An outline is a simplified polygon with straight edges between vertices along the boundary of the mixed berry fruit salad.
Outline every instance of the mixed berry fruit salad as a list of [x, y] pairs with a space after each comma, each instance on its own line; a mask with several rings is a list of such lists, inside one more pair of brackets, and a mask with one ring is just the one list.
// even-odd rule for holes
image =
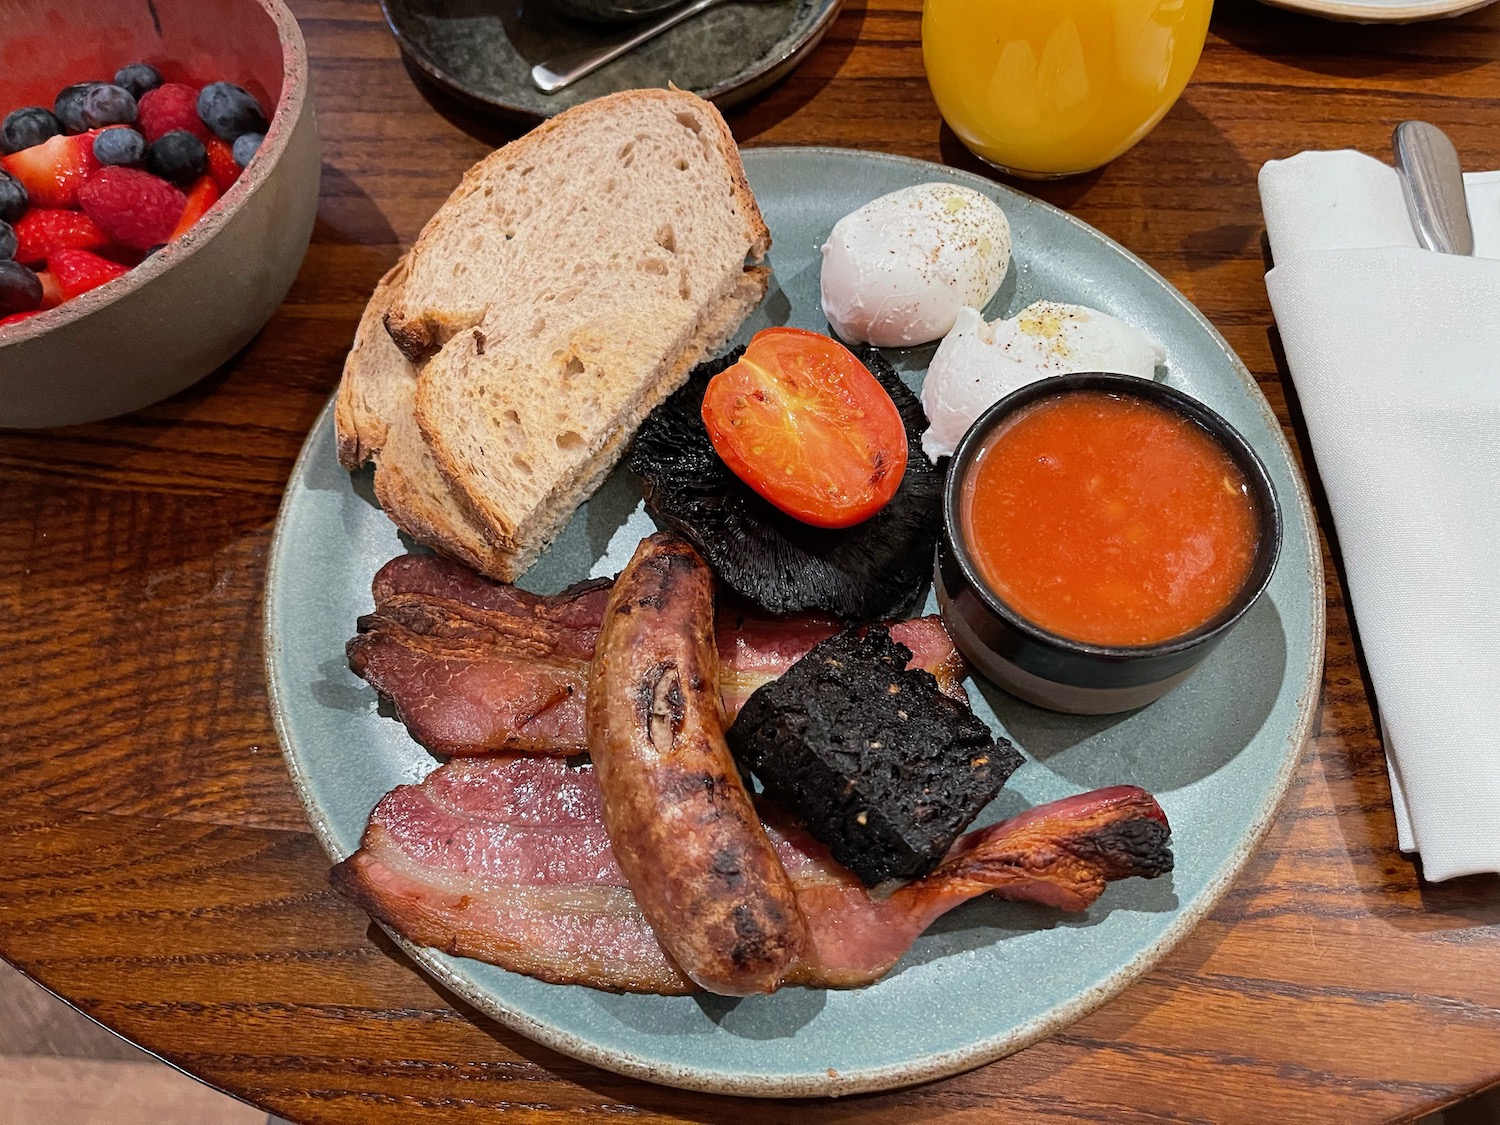
[[28, 106], [12, 110], [0, 125], [0, 279], [0, 330], [115, 279], [193, 226], [230, 187], [258, 150], [269, 122], [257, 97], [238, 85], [217, 80], [201, 87], [165, 80], [155, 67], [138, 61], [122, 67], [110, 81], [85, 81], [65, 87], [50, 107]]

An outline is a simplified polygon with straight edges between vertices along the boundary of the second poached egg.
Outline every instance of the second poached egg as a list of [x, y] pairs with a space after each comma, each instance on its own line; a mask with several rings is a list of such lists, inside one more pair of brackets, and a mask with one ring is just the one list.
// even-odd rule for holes
[[1146, 333], [1104, 313], [1076, 305], [1039, 300], [1011, 318], [986, 323], [978, 309], [967, 306], [958, 313], [954, 327], [942, 340], [929, 366], [921, 396], [929, 427], [921, 438], [924, 451], [932, 461], [951, 455], [967, 429], [986, 408], [1021, 386], [1046, 377], [1083, 372], [1109, 372], [1152, 378], [1167, 356], [1162, 345]]

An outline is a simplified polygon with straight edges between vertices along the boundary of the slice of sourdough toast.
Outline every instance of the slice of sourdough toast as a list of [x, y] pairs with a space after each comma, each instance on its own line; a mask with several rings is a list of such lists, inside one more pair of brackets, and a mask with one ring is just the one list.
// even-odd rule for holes
[[611, 277], [638, 267], [666, 293], [685, 270], [675, 256], [676, 239], [687, 236], [686, 254], [728, 253], [735, 262], [762, 260], [771, 239], [751, 192], [733, 137], [717, 109], [697, 96], [672, 88], [631, 90], [595, 99], [562, 112], [474, 165], [423, 230], [409, 254], [410, 267], [385, 316], [388, 332], [410, 359], [422, 361], [459, 331], [482, 325], [498, 303], [520, 299], [529, 309], [600, 293], [588, 267], [611, 266]]
[[492, 574], [504, 581], [513, 581], [531, 566], [569, 521], [576, 508], [599, 488], [626, 451], [635, 432], [645, 417], [683, 384], [693, 368], [717, 352], [765, 297], [771, 271], [764, 266], [746, 270], [735, 290], [708, 315], [693, 338], [673, 362], [665, 376], [640, 403], [634, 415], [626, 420], [592, 458], [582, 463], [582, 472], [554, 492], [551, 502], [535, 512], [518, 538], [514, 554], [506, 554], [507, 569]]
[[614, 464], [641, 418], [679, 386], [693, 366], [729, 338], [764, 294], [769, 273], [755, 265], [770, 243], [728, 127], [709, 102], [676, 90], [642, 90], [601, 98], [567, 111], [481, 162], [423, 231], [385, 317], [390, 334], [408, 357], [430, 356], [417, 378], [416, 419], [437, 466], [495, 546], [527, 566]]
[[346, 361], [335, 404], [335, 423], [339, 461], [352, 471], [371, 461], [375, 462], [375, 493], [386, 515], [412, 539], [455, 558], [480, 571], [510, 581], [517, 575], [512, 554], [497, 547], [441, 474], [415, 422], [414, 405], [418, 368], [398, 350], [382, 325], [394, 289], [404, 279], [407, 261], [404, 256], [378, 283], [362, 317]]

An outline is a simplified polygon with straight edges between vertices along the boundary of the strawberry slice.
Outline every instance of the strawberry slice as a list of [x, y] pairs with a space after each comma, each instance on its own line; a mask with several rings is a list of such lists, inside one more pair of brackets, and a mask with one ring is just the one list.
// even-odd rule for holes
[[85, 250], [66, 249], [56, 252], [49, 261], [50, 272], [55, 275], [63, 300], [70, 300], [127, 273], [126, 267]]
[[40, 270], [37, 275], [42, 284], [43, 290], [43, 299], [38, 311], [43, 311], [55, 307], [63, 302], [64, 298], [61, 287], [55, 274], [48, 270]]
[[227, 192], [237, 179], [241, 170], [239, 165], [235, 160], [230, 145], [216, 137], [211, 136], [205, 143], [208, 156], [209, 168], [208, 174], [213, 178], [221, 193]]
[[221, 197], [220, 189], [211, 175], [205, 175], [196, 180], [188, 192], [186, 206], [178, 223], [169, 240], [174, 240], [188, 231]]
[[92, 150], [92, 137], [86, 133], [74, 136], [59, 135], [39, 144], [4, 157], [0, 161], [6, 171], [25, 186], [32, 206], [43, 208], [71, 208], [77, 205], [79, 187], [97, 167]]
[[14, 225], [17, 241], [16, 260], [26, 264], [42, 263], [58, 250], [65, 249], [97, 250], [107, 245], [109, 239], [87, 215], [76, 211], [57, 209], [34, 209], [26, 212]]
[[44, 309], [37, 309], [28, 311], [11, 314], [0, 319], [0, 328], [3, 328], [26, 319], [30, 317], [38, 315]]

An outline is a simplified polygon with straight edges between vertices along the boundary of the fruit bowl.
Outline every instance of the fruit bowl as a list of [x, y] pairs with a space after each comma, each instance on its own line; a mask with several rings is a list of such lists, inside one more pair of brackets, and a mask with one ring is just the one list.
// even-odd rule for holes
[[219, 80], [238, 84], [257, 96], [271, 121], [259, 149], [221, 199], [188, 229], [121, 276], [49, 310], [0, 329], [0, 427], [43, 427], [75, 424], [116, 416], [167, 398], [204, 377], [248, 344], [278, 306], [294, 280], [311, 237], [319, 190], [320, 148], [307, 74], [306, 50], [296, 20], [279, 0], [141, 0], [104, 4], [89, 0], [20, 0], [7, 6], [3, 48], [6, 102], [0, 116], [25, 105], [51, 106], [59, 91], [73, 83], [108, 78], [124, 65], [144, 60], [166, 80], [199, 86]]

